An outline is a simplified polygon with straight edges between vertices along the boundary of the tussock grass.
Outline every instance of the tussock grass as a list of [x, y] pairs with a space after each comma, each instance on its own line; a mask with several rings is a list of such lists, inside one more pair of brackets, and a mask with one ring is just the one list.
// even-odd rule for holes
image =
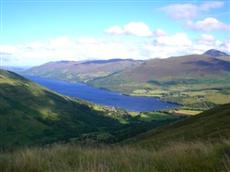
[[208, 171], [230, 171], [230, 140], [224, 140], [218, 143], [192, 142], [177, 142], [171, 143], [166, 146], [159, 148], [143, 148], [140, 146], [111, 146], [87, 147], [76, 145], [54, 145], [50, 147], [42, 148], [27, 148], [9, 153], [10, 152], [1, 153], [0, 158], [0, 171], [3, 172], [79, 172], [156, 172], [160, 172], [164, 171], [171, 172], [176, 172], [183, 171], [187, 172]]

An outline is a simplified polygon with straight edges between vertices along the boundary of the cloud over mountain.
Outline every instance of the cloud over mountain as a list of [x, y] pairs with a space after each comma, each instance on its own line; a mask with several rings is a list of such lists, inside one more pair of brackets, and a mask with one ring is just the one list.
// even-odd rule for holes
[[230, 25], [224, 23], [215, 18], [211, 17], [207, 17], [209, 18], [206, 18], [202, 20], [195, 22], [189, 21], [187, 24], [188, 27], [195, 30], [199, 30], [208, 32], [216, 30], [230, 31]]
[[148, 37], [153, 35], [152, 31], [150, 30], [149, 26], [142, 22], [131, 22], [127, 24], [122, 27], [120, 26], [113, 26], [107, 29], [106, 32], [106, 33], [114, 35], [124, 35], [122, 34], [128, 35], [132, 35], [142, 37]]

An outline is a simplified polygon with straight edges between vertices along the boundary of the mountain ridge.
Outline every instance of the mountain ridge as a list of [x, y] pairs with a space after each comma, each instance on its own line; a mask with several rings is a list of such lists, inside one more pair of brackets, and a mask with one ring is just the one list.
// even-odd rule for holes
[[202, 54], [205, 55], [212, 57], [228, 56], [230, 56], [230, 55], [224, 52], [214, 49], [211, 49], [207, 51]]
[[230, 61], [228, 57], [224, 56], [212, 57], [208, 55], [200, 54], [195, 54], [193, 55], [188, 55], [163, 59], [153, 59], [141, 61], [127, 60], [105, 63], [93, 63], [79, 64], [81, 63], [62, 65], [56, 64], [48, 65], [44, 65], [32, 68], [26, 71], [24, 74], [63, 80], [74, 82], [83, 82], [92, 86], [98, 87], [133, 95], [146, 96], [157, 96], [164, 100], [177, 103], [194, 108], [202, 108], [206, 109], [212, 107], [216, 104], [221, 104], [230, 102], [230, 100], [225, 93], [230, 89]]

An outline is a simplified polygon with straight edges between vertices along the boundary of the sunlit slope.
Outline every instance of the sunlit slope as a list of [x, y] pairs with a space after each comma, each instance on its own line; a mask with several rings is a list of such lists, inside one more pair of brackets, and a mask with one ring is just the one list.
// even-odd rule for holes
[[59, 95], [29, 81], [14, 73], [0, 70], [0, 147], [6, 147], [38, 143], [45, 143], [60, 140], [65, 140], [74, 137], [76, 137], [83, 133], [94, 132], [112, 129], [120, 125], [117, 121], [107, 117], [101, 112], [93, 110], [86, 104], [79, 101], [75, 101], [67, 97]]
[[226, 104], [204, 112], [198, 115], [189, 118], [164, 127], [159, 128], [155, 130], [150, 131], [135, 138], [130, 140], [134, 143], [140, 144], [150, 146], [152, 145], [165, 144], [172, 142], [195, 141], [212, 141], [221, 140], [225, 138], [230, 138], [230, 104]]
[[128, 94], [150, 96], [157, 96], [164, 100], [178, 103], [190, 108], [207, 109], [213, 107], [218, 104], [223, 104], [230, 103], [230, 62], [222, 57], [223, 56], [216, 58], [204, 55], [187, 55], [189, 56], [174, 57], [163, 59], [156, 59], [148, 60], [138, 66], [113, 74], [109, 76], [96, 79], [88, 82], [90, 84], [97, 87], [104, 87], [108, 89], [121, 91]]
[[177, 84], [191, 84], [195, 83], [200, 80], [201, 81], [205, 79], [212, 78], [217, 79], [218, 76], [222, 76], [230, 72], [230, 62], [203, 55], [187, 55], [189, 56], [173, 57], [165, 59], [154, 59], [146, 61], [142, 64], [133, 68], [128, 69], [107, 77], [96, 80], [92, 83], [98, 84], [101, 83], [109, 85], [117, 84], [118, 85], [123, 83], [118, 81], [124, 81], [123, 85], [124, 84], [129, 82], [136, 83], [147, 83], [155, 85], [159, 85], [163, 86]]
[[59, 79], [74, 82], [78, 81], [85, 82], [110, 75], [114, 73], [122, 71], [128, 68], [137, 66], [143, 62], [129, 59], [112, 59], [110, 60], [97, 60], [84, 62], [82, 61], [63, 61], [51, 62], [44, 64], [40, 66], [34, 67], [25, 71], [24, 74], [29, 75], [39, 76], [43, 77]]

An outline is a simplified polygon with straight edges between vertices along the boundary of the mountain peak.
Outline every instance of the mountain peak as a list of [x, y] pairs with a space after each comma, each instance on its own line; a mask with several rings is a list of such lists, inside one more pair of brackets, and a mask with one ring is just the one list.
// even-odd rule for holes
[[205, 55], [213, 57], [224, 56], [230, 56], [226, 53], [215, 49], [211, 49], [202, 54]]

